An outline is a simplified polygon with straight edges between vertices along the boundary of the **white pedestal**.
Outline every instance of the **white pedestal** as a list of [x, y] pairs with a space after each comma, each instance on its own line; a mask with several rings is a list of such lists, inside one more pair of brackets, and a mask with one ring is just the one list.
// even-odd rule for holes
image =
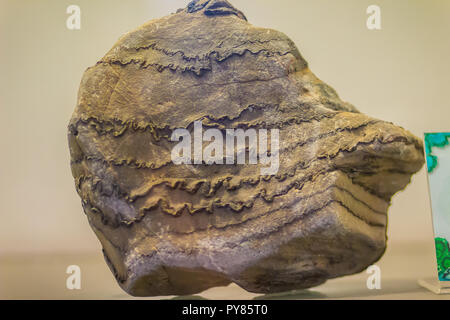
[[450, 281], [446, 282], [433, 278], [428, 278], [424, 279], [419, 279], [418, 282], [419, 285], [427, 289], [436, 294], [450, 294]]

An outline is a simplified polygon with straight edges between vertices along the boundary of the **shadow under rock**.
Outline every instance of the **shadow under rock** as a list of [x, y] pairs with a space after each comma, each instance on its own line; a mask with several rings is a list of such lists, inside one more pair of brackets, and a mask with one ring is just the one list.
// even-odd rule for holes
[[166, 300], [208, 300], [208, 299], [198, 295], [189, 295], [185, 296], [177, 296]]
[[311, 299], [320, 299], [327, 298], [327, 296], [319, 292], [310, 290], [306, 290], [302, 289], [303, 290], [293, 290], [285, 292], [271, 294], [267, 294], [254, 297], [253, 300], [290, 300]]
[[279, 293], [262, 295], [252, 298], [255, 300], [290, 300], [313, 299], [367, 299], [390, 295], [398, 295], [408, 293], [416, 293], [424, 290], [415, 282], [408, 279], [399, 279], [397, 280], [391, 280], [383, 282], [380, 290], [375, 289], [371, 290], [366, 287], [361, 286], [360, 282], [353, 282], [346, 285], [342, 284], [340, 288], [330, 282], [330, 286], [324, 285], [320, 286], [320, 290], [325, 292], [314, 291], [309, 289], [307, 290], [295, 290]]

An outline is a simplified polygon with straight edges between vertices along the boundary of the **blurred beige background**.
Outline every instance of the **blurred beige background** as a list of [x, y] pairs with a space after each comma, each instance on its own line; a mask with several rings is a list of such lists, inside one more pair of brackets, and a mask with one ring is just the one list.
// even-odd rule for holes
[[[78, 87], [84, 70], [104, 55], [121, 35], [149, 20], [166, 15], [186, 6], [188, 0], [136, 0], [130, 1], [108, 0], [0, 0], [0, 157], [0, 270], [2, 261], [11, 256], [43, 254], [49, 257], [55, 254], [91, 254], [101, 258], [100, 245], [89, 227], [71, 176], [66, 135], [68, 121], [75, 106]], [[245, 13], [252, 24], [280, 30], [292, 38], [316, 75], [336, 89], [342, 98], [354, 104], [361, 112], [401, 125], [421, 137], [424, 131], [450, 131], [450, 106], [448, 100], [450, 65], [450, 1], [442, 0], [308, 0], [230, 0], [234, 5]], [[425, 170], [421, 170], [407, 189], [395, 196], [389, 214], [389, 247], [406, 243], [432, 252], [432, 228]], [[371, 3], [381, 6], [382, 30], [371, 31], [366, 28], [366, 9]], [[81, 7], [81, 30], [70, 31], [66, 27], [66, 8], [73, 3]]]

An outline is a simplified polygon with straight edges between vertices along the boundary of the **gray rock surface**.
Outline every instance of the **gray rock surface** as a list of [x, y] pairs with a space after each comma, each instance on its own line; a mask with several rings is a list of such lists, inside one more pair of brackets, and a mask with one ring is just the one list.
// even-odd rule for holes
[[[385, 250], [387, 213], [391, 197], [410, 182], [410, 177], [423, 166], [422, 142], [407, 131], [390, 123], [370, 118], [339, 98], [335, 91], [314, 75], [292, 41], [281, 32], [252, 26], [241, 12], [224, 0], [192, 1], [186, 8], [161, 19], [151, 21], [122, 37], [98, 63], [85, 72], [80, 88], [77, 106], [69, 125], [69, 139], [72, 173], [88, 220], [102, 245], [106, 261], [123, 290], [135, 296], [186, 295], [234, 282], [250, 292], [270, 293], [316, 286], [331, 278], [360, 272], [378, 260]], [[204, 127], [217, 129], [250, 128], [280, 129], [279, 171], [274, 176], [260, 176], [261, 165], [175, 165], [171, 160], [171, 150], [176, 143], [169, 140], [174, 129], [183, 128], [193, 131], [193, 121], [202, 121]]]

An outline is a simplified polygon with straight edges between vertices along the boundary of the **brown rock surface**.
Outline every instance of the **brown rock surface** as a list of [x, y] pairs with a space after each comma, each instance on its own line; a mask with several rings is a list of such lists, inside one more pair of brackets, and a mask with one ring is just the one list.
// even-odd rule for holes
[[[391, 197], [409, 183], [411, 175], [419, 170], [424, 162], [421, 141], [402, 128], [361, 114], [351, 105], [341, 100], [333, 89], [315, 77], [291, 40], [278, 31], [255, 27], [247, 22], [245, 16], [226, 1], [192, 1], [186, 9], [146, 24], [122, 37], [99, 63], [85, 71], [80, 88], [77, 106], [69, 125], [69, 140], [72, 172], [89, 222], [102, 244], [105, 258], [121, 287], [130, 294], [140, 296], [191, 294], [233, 282], [252, 292], [269, 293], [315, 286], [329, 279], [362, 271], [381, 257], [386, 247], [387, 212]], [[174, 129], [187, 128], [192, 132], [194, 121], [202, 121], [204, 127], [221, 129], [246, 128], [280, 129], [279, 172], [271, 176], [260, 176], [260, 165], [174, 165], [171, 160], [171, 150], [176, 143], [169, 140]]]

